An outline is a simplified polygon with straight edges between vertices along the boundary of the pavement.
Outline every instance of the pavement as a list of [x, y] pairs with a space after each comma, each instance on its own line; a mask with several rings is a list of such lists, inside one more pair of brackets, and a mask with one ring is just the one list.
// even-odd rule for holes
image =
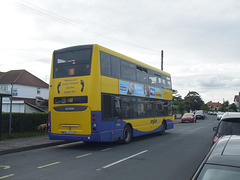
[[[44, 135], [46, 136], [39, 136], [23, 138], [19, 138], [8, 140], [0, 141], [0, 155], [6, 154], [23, 151], [30, 150], [34, 149], [47, 147], [59, 145], [69, 143], [69, 141], [61, 140], [49, 140], [48, 135]], [[173, 124], [180, 123], [180, 119], [175, 119]]]
[[23, 151], [34, 149], [47, 147], [52, 146], [69, 143], [69, 141], [59, 140], [49, 140], [48, 135], [44, 135], [46, 136], [39, 136], [23, 138], [19, 138], [8, 140], [0, 141], [0, 155], [6, 154]]

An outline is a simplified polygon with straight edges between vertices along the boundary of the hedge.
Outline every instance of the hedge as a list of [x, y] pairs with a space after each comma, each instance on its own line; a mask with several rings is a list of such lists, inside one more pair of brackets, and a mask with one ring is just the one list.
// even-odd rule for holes
[[[12, 120], [11, 122], [12, 132], [22, 132], [37, 131], [37, 127], [41, 124], [47, 123], [48, 119], [48, 113], [12, 113]], [[9, 125], [10, 113], [3, 113], [2, 116], [2, 132], [8, 132], [9, 130]]]

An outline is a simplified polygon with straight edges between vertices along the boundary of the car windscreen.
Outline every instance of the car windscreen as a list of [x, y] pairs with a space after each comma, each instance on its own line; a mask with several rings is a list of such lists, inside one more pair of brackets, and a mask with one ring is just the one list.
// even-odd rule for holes
[[224, 180], [228, 179], [235, 180], [239, 180], [240, 174], [240, 168], [238, 167], [224, 166], [223, 164], [222, 166], [206, 164], [202, 170], [200, 174], [197, 179], [198, 180], [217, 180]]
[[220, 136], [227, 135], [240, 135], [240, 119], [229, 119], [225, 121], [223, 120], [220, 122], [218, 132]]
[[53, 78], [73, 77], [76, 76], [83, 76], [90, 75], [91, 65], [92, 49], [90, 48], [84, 48], [84, 49], [65, 51], [61, 52], [56, 51], [54, 54], [53, 73]]
[[182, 116], [193, 116], [193, 114], [189, 113], [187, 113]]

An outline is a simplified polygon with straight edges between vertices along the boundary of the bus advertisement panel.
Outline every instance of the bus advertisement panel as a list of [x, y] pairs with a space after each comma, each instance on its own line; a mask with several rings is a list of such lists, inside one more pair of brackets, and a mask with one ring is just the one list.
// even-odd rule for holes
[[151, 87], [147, 85], [137, 84], [139, 83], [130, 82], [122, 80], [119, 80], [119, 94], [130, 95], [145, 97], [149, 97], [154, 98], [163, 99], [163, 89], [158, 88], [154, 87]]

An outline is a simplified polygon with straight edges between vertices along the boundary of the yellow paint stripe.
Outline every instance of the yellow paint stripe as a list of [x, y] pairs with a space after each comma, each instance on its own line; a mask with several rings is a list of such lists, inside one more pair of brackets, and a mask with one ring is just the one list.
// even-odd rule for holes
[[55, 162], [53, 163], [41, 166], [37, 167], [40, 168], [38, 169], [47, 167], [61, 163], [59, 162]]
[[93, 153], [89, 153], [87, 154], [82, 155], [75, 157], [78, 158], [85, 157], [91, 155]]
[[64, 147], [75, 144], [82, 144], [84, 142], [73, 142], [69, 143], [60, 145], [57, 146], [59, 147]]
[[4, 165], [0, 165], [0, 168], [7, 169], [11, 168], [9, 167], [11, 166]]
[[14, 176], [16, 174], [11, 174], [4, 176], [0, 177], [0, 179], [3, 179]]
[[107, 151], [113, 148], [108, 148], [106, 149], [101, 150], [103, 151]]

